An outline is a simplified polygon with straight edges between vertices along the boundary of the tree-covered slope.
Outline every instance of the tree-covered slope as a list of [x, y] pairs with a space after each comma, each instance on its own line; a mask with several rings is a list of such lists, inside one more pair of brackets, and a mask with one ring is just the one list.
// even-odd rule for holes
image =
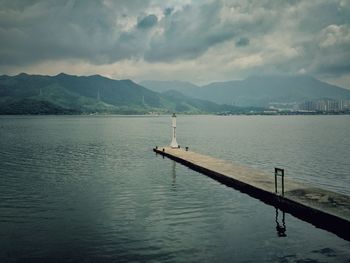
[[152, 91], [129, 80], [114, 80], [97, 75], [89, 76], [74, 76], [61, 73], [55, 76], [29, 75], [23, 73], [16, 76], [0, 76], [0, 114], [39, 114], [96, 113], [143, 114], [152, 112], [165, 113], [174, 111], [188, 113], [212, 113], [219, 112], [228, 108], [232, 110], [229, 106], [221, 106], [214, 103], [197, 99], [191, 99], [179, 93], [174, 94], [170, 92], [162, 94]]

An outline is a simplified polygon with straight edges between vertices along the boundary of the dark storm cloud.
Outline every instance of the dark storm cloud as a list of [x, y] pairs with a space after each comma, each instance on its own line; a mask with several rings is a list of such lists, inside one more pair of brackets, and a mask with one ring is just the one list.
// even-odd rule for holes
[[8, 63], [19, 64], [35, 62], [47, 59], [56, 59], [75, 58], [90, 59], [92, 54], [98, 53], [99, 44], [103, 41], [103, 48], [107, 48], [105, 44], [110, 37], [110, 26], [113, 20], [109, 11], [103, 6], [101, 2], [95, 1], [37, 1], [31, 5], [27, 5], [22, 11], [20, 7], [3, 9], [1, 11], [5, 13], [6, 23], [1, 22], [1, 39], [6, 39], [6, 41], [0, 43], [1, 47], [0, 52], [1, 57], [9, 57], [5, 60], [1, 60], [1, 63]]
[[197, 7], [191, 6], [187, 6], [180, 11], [175, 12], [170, 16], [165, 17], [162, 22], [164, 33], [153, 37], [150, 43], [150, 47], [145, 54], [145, 59], [149, 61], [170, 61], [182, 59], [192, 59], [197, 57], [204, 53], [207, 49], [216, 44], [230, 39], [235, 35], [235, 31], [233, 27], [221, 21], [220, 12], [222, 5], [219, 1]]
[[156, 16], [154, 15], [149, 15], [140, 19], [139, 20], [137, 24], [137, 28], [145, 29], [153, 27], [155, 24], [156, 26], [156, 24], [158, 20]]
[[165, 8], [163, 12], [165, 16], [171, 15], [171, 14], [174, 10], [174, 8], [168, 7], [169, 8]]
[[266, 0], [241, 1], [237, 0], [174, 1], [166, 0], [60, 0], [25, 0], [0, 0], [0, 67], [11, 66], [35, 65], [47, 61], [64, 61], [74, 59], [94, 65], [109, 64], [123, 60], [140, 60], [150, 63], [158, 62], [171, 63], [201, 59], [204, 55], [208, 55], [208, 61], [200, 63], [210, 63], [217, 58], [215, 54], [224, 54], [222, 62], [218, 60], [217, 68], [231, 62], [236, 72], [240, 68], [250, 73], [257, 71], [282, 71], [295, 73], [299, 71], [316, 74], [324, 74], [349, 73], [350, 50], [350, 3], [346, 0], [321, 0], [317, 1], [299, 0], [278, 1]]
[[236, 47], [243, 47], [249, 45], [249, 39], [244, 37], [241, 38], [235, 43]]
[[349, 41], [345, 44], [338, 44], [336, 43], [328, 47], [324, 47], [314, 52], [310, 57], [317, 58], [312, 60], [312, 62], [309, 66], [309, 72], [312, 73], [324, 75], [328, 75], [339, 76], [350, 72], [350, 34], [348, 35]]
[[[108, 5], [103, 1], [56, 1], [17, 1], [13, 3], [9, 1], [2, 6], [0, 12], [0, 36], [2, 40], [0, 44], [0, 64], [8, 64], [23, 65], [48, 60], [80, 59], [98, 64], [114, 62], [119, 59], [129, 58], [142, 52], [143, 48], [138, 42], [144, 37], [143, 33], [138, 34], [136, 29], [132, 32], [126, 32], [115, 24], [117, 20], [125, 19], [125, 13], [132, 15], [128, 8], [135, 9], [135, 5], [127, 3], [134, 1], [126, 1], [122, 8], [114, 9], [115, 2], [111, 1]], [[143, 25], [148, 22], [147, 18]]]
[[[350, 13], [349, 6], [343, 5], [345, 6], [341, 6], [341, 1], [319, 1], [312, 5], [307, 6], [307, 12], [301, 13], [299, 14], [299, 18], [298, 22], [300, 31], [305, 31], [312, 34], [330, 25], [335, 24], [339, 25], [349, 23]], [[349, 5], [349, 1], [347, 1], [348, 5]]]

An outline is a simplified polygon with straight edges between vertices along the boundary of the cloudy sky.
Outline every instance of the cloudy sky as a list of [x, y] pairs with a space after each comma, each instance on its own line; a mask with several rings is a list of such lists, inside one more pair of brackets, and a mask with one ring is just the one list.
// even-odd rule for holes
[[61, 72], [79, 75], [99, 74], [117, 79], [131, 78], [136, 81], [149, 79], [164, 80], [186, 80], [198, 84], [243, 78], [257, 74], [309, 74], [326, 81], [350, 88], [350, 0], [246, 0], [66, 0], [0, 0], [0, 74], [13, 75], [22, 72], [54, 75]]

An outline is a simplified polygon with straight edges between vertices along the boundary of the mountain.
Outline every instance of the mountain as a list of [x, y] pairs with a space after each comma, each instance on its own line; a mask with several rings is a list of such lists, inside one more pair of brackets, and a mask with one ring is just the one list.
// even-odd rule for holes
[[260, 106], [265, 106], [272, 102], [284, 102], [288, 103], [295, 102], [299, 103], [307, 100], [328, 99], [345, 99], [350, 98], [350, 91], [318, 80], [310, 76], [298, 75], [300, 76], [259, 76], [251, 77], [241, 81], [235, 81], [212, 83], [206, 86], [202, 87], [197, 98], [206, 99], [211, 98], [212, 101], [219, 103], [233, 103], [236, 105], [245, 106], [249, 105]]
[[31, 75], [23, 73], [16, 76], [0, 76], [0, 114], [75, 114], [98, 113], [125, 114], [168, 113], [174, 112], [189, 113], [244, 113], [252, 111], [260, 111], [271, 103], [300, 103], [308, 100], [329, 99], [350, 99], [350, 91], [318, 80], [312, 77], [303, 75], [293, 76], [256, 76], [241, 80], [213, 83], [200, 87], [188, 82], [173, 81], [169, 82], [163, 81], [153, 81], [141, 82], [149, 88], [137, 84], [130, 80], [114, 80], [97, 75], [89, 76], [74, 76], [61, 73], [55, 76]]
[[[163, 90], [172, 89], [180, 91], [185, 95], [204, 100], [209, 100], [216, 103], [240, 106], [250, 106], [265, 107], [270, 103], [274, 102], [283, 103], [300, 103], [307, 100], [330, 99], [350, 99], [350, 90], [344, 89], [318, 80], [310, 76], [305, 75], [285, 76], [278, 76], [256, 76], [250, 77], [244, 80], [239, 80], [223, 82], [216, 82], [200, 87], [191, 86], [187, 89], [182, 85], [175, 86], [171, 83], [162, 82], [158, 83]], [[147, 87], [151, 89], [151, 81]]]
[[234, 107], [218, 105], [214, 103], [197, 99], [189, 98], [180, 93], [158, 93], [150, 90], [129, 80], [114, 80], [97, 75], [89, 76], [74, 76], [61, 73], [55, 76], [30, 75], [22, 73], [16, 76], [0, 76], [0, 114], [63, 114], [100, 113], [135, 114], [143, 114], [152, 112], [163, 113], [167, 113], [175, 111], [185, 113], [213, 113], [221, 111], [236, 111]]
[[160, 92], [165, 92], [170, 90], [174, 90], [180, 92], [184, 94], [188, 94], [200, 87], [196, 85], [189, 82], [179, 81], [161, 81], [147, 80], [145, 81], [140, 82], [140, 86], [141, 85], [153, 91]]
[[65, 113], [69, 112], [74, 113], [107, 112], [114, 113], [138, 113], [155, 108], [161, 108], [161, 99], [158, 94], [138, 85], [130, 80], [113, 80], [97, 75], [85, 77], [72, 76], [62, 73], [56, 76], [30, 75], [23, 73], [13, 77], [5, 76], [0, 76], [0, 110], [2, 114], [11, 114], [11, 112], [30, 113], [35, 109], [36, 113]]
[[172, 106], [171, 108], [176, 112], [183, 112], [189, 111], [195, 113], [207, 112], [211, 112], [222, 113], [222, 112], [239, 113], [247, 112], [252, 110], [256, 110], [258, 109], [245, 108], [241, 108], [227, 105], [223, 104], [217, 104], [213, 102], [193, 98], [186, 96], [179, 92], [172, 90], [161, 93], [162, 97], [166, 99], [171, 102]]

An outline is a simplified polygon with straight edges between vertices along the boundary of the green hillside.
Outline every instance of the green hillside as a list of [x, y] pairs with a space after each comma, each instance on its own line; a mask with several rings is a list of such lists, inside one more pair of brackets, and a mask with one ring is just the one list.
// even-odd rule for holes
[[74, 76], [61, 73], [55, 76], [29, 75], [23, 73], [16, 76], [0, 76], [0, 114], [89, 114], [93, 113], [114, 114], [136, 114], [159, 113], [169, 113], [174, 111], [184, 113], [216, 113], [224, 111], [235, 111], [236, 108], [229, 106], [225, 106], [202, 100], [189, 98], [178, 92], [157, 93], [137, 84], [130, 80], [115, 80], [106, 78], [98, 75], [88, 76]]

